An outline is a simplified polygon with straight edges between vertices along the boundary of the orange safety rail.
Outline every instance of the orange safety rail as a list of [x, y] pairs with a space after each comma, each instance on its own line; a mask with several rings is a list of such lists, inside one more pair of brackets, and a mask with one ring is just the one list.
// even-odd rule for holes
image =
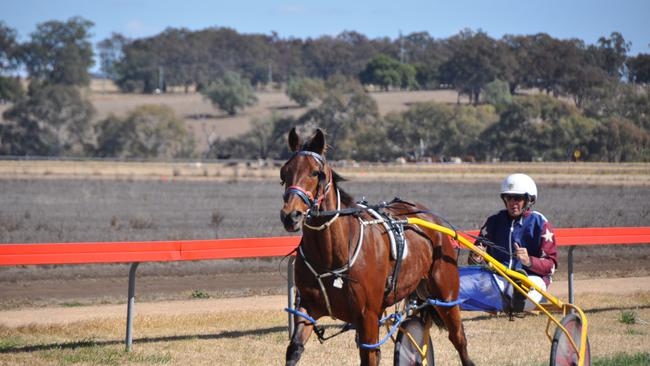
[[556, 241], [558, 246], [572, 246], [595, 245], [630, 244], [641, 244], [650, 243], [650, 227], [612, 227], [610, 228], [559, 228], [555, 229]]
[[[248, 238], [209, 240], [141, 242], [99, 242], [77, 243], [19, 244], [0, 244], [0, 266], [50, 264], [115, 263], [223, 259], [264, 257], [288, 255], [300, 242], [300, 236], [286, 236], [284, 237]], [[611, 227], [607, 228], [555, 228], [558, 246], [629, 244], [650, 243], [650, 227]], [[478, 235], [478, 231], [469, 231], [468, 234]]]
[[283, 256], [289, 254], [299, 244], [300, 236], [288, 236], [286, 237], [234, 239], [179, 241], [137, 242], [98, 242], [76, 243], [20, 244], [0, 244], [0, 265], [8, 266], [15, 265], [57, 264], [105, 263], [122, 263], [137, 262], [223, 259], [276, 256]]

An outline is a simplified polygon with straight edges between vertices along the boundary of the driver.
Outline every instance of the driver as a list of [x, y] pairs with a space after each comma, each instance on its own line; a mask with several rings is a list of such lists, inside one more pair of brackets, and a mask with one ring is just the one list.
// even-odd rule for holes
[[[524, 174], [512, 174], [505, 178], [501, 185], [500, 196], [506, 208], [489, 217], [481, 229], [481, 236], [495, 244], [486, 248], [478, 239], [475, 245], [483, 250], [510, 269], [525, 273], [530, 280], [539, 287], [545, 291], [550, 284], [552, 275], [557, 267], [557, 255], [555, 239], [553, 228], [544, 215], [532, 209], [537, 199], [537, 187], [532, 178]], [[511, 310], [516, 312], [533, 310], [535, 306], [516, 290], [513, 298], [513, 289], [510, 283], [499, 276], [495, 276], [500, 290], [512, 299]], [[469, 264], [480, 264], [484, 263], [484, 258], [472, 252], [469, 258]], [[527, 294], [538, 303], [541, 299], [542, 295], [534, 290]]]

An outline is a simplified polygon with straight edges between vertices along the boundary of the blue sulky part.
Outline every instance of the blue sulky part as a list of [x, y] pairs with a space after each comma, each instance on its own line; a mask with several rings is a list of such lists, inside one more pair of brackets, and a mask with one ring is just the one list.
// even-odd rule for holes
[[458, 299], [454, 301], [449, 302], [445, 302], [440, 300], [434, 299], [427, 299], [427, 302], [429, 305], [447, 307], [452, 307], [460, 304], [465, 300]]
[[[373, 344], [367, 344], [359, 343], [359, 347], [363, 349], [374, 349], [381, 346], [398, 330], [399, 326], [405, 318], [403, 314], [396, 313], [392, 313], [379, 320], [379, 327], [389, 320], [393, 319], [395, 322], [388, 333], [377, 343]], [[447, 302], [435, 299], [427, 299], [427, 304], [434, 306], [452, 307], [460, 304], [464, 301], [460, 299], [449, 302]], [[285, 311], [301, 317], [307, 320], [316, 326], [318, 322], [307, 314], [297, 310], [288, 308], [285, 308]]]
[[297, 310], [288, 308], [283, 309], [288, 312], [301, 317], [309, 321], [314, 325], [317, 325], [317, 321], [311, 317], [307, 314]]
[[377, 343], [373, 344], [367, 344], [359, 343], [359, 347], [363, 349], [374, 349], [379, 347], [385, 343], [397, 330], [399, 326], [404, 319], [404, 315], [393, 313], [383, 318], [379, 321], [380, 325], [384, 324], [388, 319], [392, 318], [396, 319], [394, 324], [386, 336], [381, 340]]

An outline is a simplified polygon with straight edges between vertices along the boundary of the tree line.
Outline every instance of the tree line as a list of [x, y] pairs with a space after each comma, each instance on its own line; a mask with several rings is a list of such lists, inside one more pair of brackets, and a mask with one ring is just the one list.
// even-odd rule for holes
[[390, 161], [401, 159], [413, 161], [451, 161], [457, 157], [465, 161], [596, 161], [625, 162], [650, 160], [650, 95], [647, 90], [640, 95], [634, 86], [620, 85], [616, 92], [620, 101], [603, 108], [604, 101], [595, 102], [584, 109], [546, 94], [511, 96], [506, 82], [496, 81], [488, 84], [486, 95], [488, 103], [463, 105], [428, 102], [415, 103], [403, 112], [394, 112], [381, 117], [376, 102], [356, 79], [335, 77], [328, 80], [325, 90], [305, 113], [298, 117], [284, 117], [275, 115], [265, 120], [253, 121], [253, 128], [241, 136], [213, 142], [208, 153], [211, 158], [235, 157], [285, 159], [289, 156], [285, 144], [287, 131], [295, 125], [305, 134], [319, 127], [327, 130], [329, 146], [328, 156], [335, 160]]
[[[611, 161], [648, 161], [650, 55], [627, 56], [631, 45], [616, 31], [590, 45], [579, 39], [556, 39], [544, 33], [532, 35], [507, 35], [498, 40], [479, 30], [464, 30], [446, 39], [435, 39], [425, 32], [413, 33], [394, 40], [387, 38], [370, 39], [355, 31], [309, 39], [281, 38], [276, 34], [241, 34], [232, 29], [217, 27], [194, 31], [172, 27], [150, 38], [131, 39], [117, 33], [97, 44], [101, 70], [125, 92], [164, 92], [168, 87], [196, 88], [218, 107], [231, 115], [255, 103], [254, 86], [281, 85], [298, 105], [312, 107], [300, 118], [274, 117], [253, 122], [254, 129], [238, 138], [212, 141], [207, 157], [282, 157], [283, 136], [292, 124], [308, 129], [318, 126], [326, 128], [334, 145], [331, 154], [340, 159], [389, 160], [400, 156], [416, 160], [457, 156], [481, 160], [564, 160], [574, 158]], [[79, 90], [90, 82], [89, 68], [93, 65], [93, 46], [88, 39], [93, 23], [77, 16], [66, 21], [50, 21], [39, 24], [27, 42], [19, 43], [15, 31], [0, 21], [0, 100], [12, 103], [0, 122], [0, 154], [138, 157], [189, 157], [195, 155], [193, 139], [180, 119], [167, 107], [143, 106], [123, 118], [110, 117], [94, 125], [90, 123], [94, 110]], [[469, 97], [471, 105], [416, 104], [404, 112], [381, 116], [367, 90], [415, 90], [449, 88]], [[19, 68], [28, 74], [30, 82], [26, 91], [14, 74]], [[517, 96], [520, 90], [538, 89], [545, 95]], [[572, 106], [561, 100], [572, 99]]]

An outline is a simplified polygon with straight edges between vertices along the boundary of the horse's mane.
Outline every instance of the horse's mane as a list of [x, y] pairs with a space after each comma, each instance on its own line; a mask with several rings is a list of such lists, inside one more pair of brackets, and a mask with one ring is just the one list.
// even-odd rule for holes
[[342, 203], [348, 206], [352, 206], [354, 203], [354, 197], [346, 192], [340, 187], [338, 183], [342, 182], [347, 180], [344, 178], [335, 171], [332, 168], [332, 179], [334, 183], [334, 187], [339, 189], [340, 196], [341, 200]]

